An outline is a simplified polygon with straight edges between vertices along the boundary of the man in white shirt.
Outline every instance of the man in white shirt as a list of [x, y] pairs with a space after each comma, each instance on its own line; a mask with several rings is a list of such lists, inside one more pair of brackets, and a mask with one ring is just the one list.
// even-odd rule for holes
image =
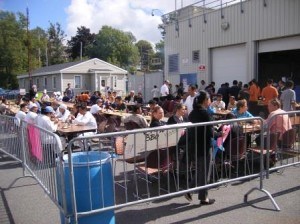
[[168, 94], [169, 96], [169, 83], [171, 83], [167, 80], [166, 79], [163, 85], [162, 84], [160, 91], [161, 95], [161, 99], [163, 102], [166, 98]]
[[[40, 131], [40, 138], [42, 143], [43, 149], [43, 155], [45, 160], [44, 162], [46, 165], [55, 166], [55, 159], [57, 155], [58, 151], [58, 147], [55, 140], [54, 136], [44, 131]], [[51, 132], [56, 132], [57, 130], [58, 124], [58, 120], [52, 121], [53, 118], [55, 118], [55, 113], [54, 109], [50, 106], [46, 106], [44, 110], [43, 109], [43, 114], [40, 114], [36, 117], [35, 122], [37, 126]], [[63, 148], [64, 148], [65, 144], [65, 139], [61, 137], [60, 137]]]
[[70, 114], [70, 111], [68, 110], [66, 105], [65, 104], [61, 104], [58, 108], [58, 113], [56, 117], [59, 118], [57, 119], [63, 122], [66, 122]]
[[196, 87], [194, 85], [190, 85], [188, 88], [188, 94], [189, 94], [184, 103], [184, 104], [187, 108], [187, 113], [190, 114], [190, 113], [193, 109], [193, 105], [194, 99], [197, 94], [196, 93]]
[[100, 111], [102, 110], [103, 100], [101, 99], [97, 99], [96, 102], [96, 104], [92, 105], [91, 110], [90, 108], [90, 113], [92, 114], [96, 114]]
[[153, 101], [154, 99], [157, 103], [159, 101], [160, 91], [155, 84], [154, 87], [151, 91], [153, 97]]
[[38, 107], [37, 104], [33, 103], [32, 103], [30, 104], [29, 105], [29, 111], [26, 115], [24, 119], [24, 121], [26, 121], [28, 123], [33, 124], [35, 123], [35, 119], [37, 116]]
[[222, 94], [217, 94], [217, 96], [216, 100], [214, 100], [211, 104], [211, 106], [217, 109], [218, 111], [218, 109], [222, 109], [225, 110], [225, 106], [226, 106], [224, 101], [222, 101]]
[[[95, 128], [95, 132], [85, 132], [82, 134], [78, 135], [79, 137], [84, 136], [91, 136], [95, 134], [96, 134], [97, 124], [95, 117], [88, 111], [86, 105], [82, 104], [83, 105], [77, 106], [79, 112], [77, 116], [74, 120], [73, 123], [81, 126], [89, 126], [93, 128]], [[78, 142], [74, 142], [74, 145], [84, 149], [87, 149], [88, 147], [87, 142], [85, 141], [80, 141]]]
[[88, 111], [86, 105], [82, 105], [77, 107], [79, 112], [77, 116], [74, 120], [73, 123], [79, 125], [84, 125], [93, 127], [97, 128], [97, 125], [95, 117]]
[[27, 104], [23, 103], [20, 105], [20, 110], [16, 113], [15, 117], [17, 118], [18, 122], [15, 124], [19, 125], [21, 121], [25, 119], [26, 115], [26, 114], [28, 111], [28, 109]]
[[50, 106], [47, 106], [44, 110], [44, 114], [38, 115], [35, 120], [36, 125], [45, 129], [52, 132], [56, 132], [57, 128], [57, 121], [55, 122], [52, 121], [51, 118], [54, 118], [54, 113], [55, 113], [54, 109]]

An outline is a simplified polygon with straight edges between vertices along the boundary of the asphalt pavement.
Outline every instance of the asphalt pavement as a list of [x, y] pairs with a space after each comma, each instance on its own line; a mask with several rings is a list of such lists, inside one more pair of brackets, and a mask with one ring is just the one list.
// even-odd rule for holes
[[[232, 183], [227, 186], [222, 186], [217, 189], [210, 189], [209, 196], [216, 199], [216, 203], [209, 206], [200, 206], [195, 194], [194, 200], [190, 203], [182, 196], [126, 207], [115, 211], [116, 223], [186, 223], [231, 224], [236, 223], [251, 224], [258, 223], [262, 224], [266, 223], [279, 224], [300, 224], [300, 167], [288, 167], [281, 175], [275, 172], [270, 175], [270, 179], [264, 181], [264, 188], [271, 193], [282, 211], [276, 211], [271, 201], [265, 194], [259, 191], [255, 191], [249, 195], [249, 203], [244, 203], [243, 199], [246, 192], [255, 187], [259, 187], [259, 179], [254, 179], [250, 181]], [[17, 162], [4, 155], [0, 154], [0, 224], [44, 224], [60, 223], [59, 211], [56, 206], [48, 197], [34, 179], [30, 177], [22, 177], [22, 166]]]

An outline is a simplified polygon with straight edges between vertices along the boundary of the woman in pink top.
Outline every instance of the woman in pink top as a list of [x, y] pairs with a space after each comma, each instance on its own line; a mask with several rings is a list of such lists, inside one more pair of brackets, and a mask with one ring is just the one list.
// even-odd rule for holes
[[[291, 122], [288, 115], [284, 114], [283, 116], [281, 113], [287, 112], [281, 109], [281, 104], [279, 100], [275, 98], [275, 99], [270, 100], [268, 104], [268, 109], [270, 113], [267, 119], [265, 120], [264, 125], [264, 126], [269, 128], [271, 134], [272, 133], [279, 133], [278, 140], [281, 140], [282, 138], [283, 133], [287, 131], [292, 128]], [[282, 115], [277, 115], [280, 114]]]

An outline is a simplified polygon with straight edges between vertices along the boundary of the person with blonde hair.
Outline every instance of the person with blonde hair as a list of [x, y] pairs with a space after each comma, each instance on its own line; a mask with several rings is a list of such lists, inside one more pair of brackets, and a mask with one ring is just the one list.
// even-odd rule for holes
[[243, 100], [238, 100], [236, 106], [235, 110], [234, 108], [232, 112], [237, 118], [246, 118], [253, 117], [253, 115], [248, 111], [248, 107], [247, 102], [244, 98]]
[[167, 124], [163, 121], [162, 120], [164, 116], [164, 112], [163, 108], [159, 106], [155, 106], [151, 114], [151, 120], [150, 127], [156, 127], [165, 125]]

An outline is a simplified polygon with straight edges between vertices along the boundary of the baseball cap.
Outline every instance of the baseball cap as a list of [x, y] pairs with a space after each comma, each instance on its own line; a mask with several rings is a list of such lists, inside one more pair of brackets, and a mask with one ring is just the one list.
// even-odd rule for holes
[[31, 105], [30, 103], [28, 107], [30, 110], [35, 107], [37, 108], [38, 107], [36, 103], [31, 103]]
[[59, 108], [66, 110], [67, 108], [68, 107], [64, 104], [60, 104]]
[[44, 112], [47, 113], [54, 113], [54, 109], [50, 106], [46, 106]]

